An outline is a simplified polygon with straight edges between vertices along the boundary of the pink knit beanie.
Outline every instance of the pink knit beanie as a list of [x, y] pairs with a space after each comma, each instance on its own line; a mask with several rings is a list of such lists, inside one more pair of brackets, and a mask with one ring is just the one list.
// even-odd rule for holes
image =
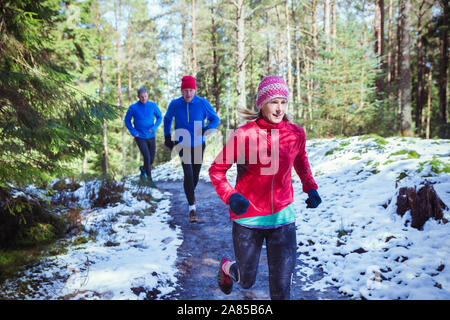
[[286, 83], [283, 78], [276, 76], [268, 76], [263, 78], [258, 87], [257, 94], [257, 108], [260, 110], [265, 103], [275, 98], [284, 98], [288, 100], [289, 96], [289, 92], [288, 87]]

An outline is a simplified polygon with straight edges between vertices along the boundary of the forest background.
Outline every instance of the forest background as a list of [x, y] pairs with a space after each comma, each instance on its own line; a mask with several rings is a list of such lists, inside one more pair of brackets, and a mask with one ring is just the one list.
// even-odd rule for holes
[[[285, 78], [291, 93], [289, 109], [293, 121], [306, 129], [308, 139], [369, 134], [384, 136], [413, 136], [427, 138], [450, 138], [448, 102], [448, 2], [444, 0], [278, 0], [190, 0], [171, 1], [163, 0], [80, 0], [68, 1], [0, 0], [0, 186], [45, 182], [58, 177], [92, 176], [105, 175], [116, 178], [136, 173], [142, 160], [134, 141], [123, 124], [123, 117], [129, 105], [137, 101], [136, 91], [140, 87], [147, 87], [150, 100], [156, 102], [164, 115], [171, 99], [180, 96], [180, 78], [189, 73], [197, 78], [198, 95], [208, 99], [221, 119], [220, 131], [224, 140], [226, 131], [242, 124], [236, 108], [254, 109], [258, 82], [266, 75], [278, 75]], [[157, 132], [156, 165], [170, 160], [170, 153], [163, 145], [162, 125]]]

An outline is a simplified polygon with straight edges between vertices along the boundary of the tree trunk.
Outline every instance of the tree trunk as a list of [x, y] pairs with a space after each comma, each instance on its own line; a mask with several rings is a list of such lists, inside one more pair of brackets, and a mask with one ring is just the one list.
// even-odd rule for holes
[[117, 63], [116, 68], [117, 84], [116, 88], [117, 104], [120, 108], [121, 128], [121, 138], [122, 160], [122, 175], [126, 175], [126, 155], [125, 136], [124, 113], [122, 107], [123, 103], [122, 102], [122, 97], [121, 90], [122, 86], [121, 79], [121, 66], [122, 62], [120, 46], [121, 46], [121, 32], [120, 28], [121, 20], [121, 9], [122, 11], [121, 4], [122, 6], [121, 0], [118, 1], [118, 6], [116, 14], [116, 33], [117, 31], [116, 40], [116, 49]]
[[[133, 100], [132, 91], [132, 80], [131, 59], [131, 22], [129, 18], [128, 20], [127, 33], [126, 49], [127, 54], [126, 59], [127, 65], [128, 87], [127, 93], [128, 97], [128, 105], [131, 105]], [[129, 139], [129, 153], [128, 157], [132, 160], [135, 149], [134, 148], [134, 139]]]
[[215, 101], [214, 102], [216, 112], [219, 114], [220, 109], [220, 105], [219, 94], [220, 96], [219, 83], [218, 79], [219, 65], [217, 51], [217, 41], [216, 37], [217, 31], [217, 27], [215, 23], [215, 17], [214, 6], [211, 6], [210, 10], [211, 12], [211, 41], [213, 57], [213, 93]]
[[282, 23], [280, 17], [280, 13], [277, 5], [276, 4], [275, 8], [277, 17], [277, 21], [279, 28], [277, 28], [277, 32], [276, 36], [277, 40], [276, 49], [277, 54], [276, 55], [277, 59], [276, 60], [276, 64], [277, 66], [281, 66], [281, 73], [282, 78], [286, 81], [286, 74], [285, 74], [287, 62], [286, 61], [286, 47], [283, 43], [283, 36], [281, 30]]
[[[311, 124], [311, 128], [312, 126], [312, 118], [313, 120], [312, 113], [313, 113], [312, 106], [312, 102], [313, 84], [312, 80], [310, 78], [311, 65], [310, 61], [306, 58], [304, 53], [303, 59], [304, 57], [305, 65], [305, 72], [307, 79], [306, 86], [307, 98], [308, 108]], [[307, 113], [305, 110], [304, 114], [304, 118], [306, 121], [307, 117]]]
[[182, 0], [180, 1], [181, 21], [181, 37], [182, 51], [181, 49], [182, 57], [182, 71], [183, 75], [189, 74], [192, 72], [189, 68], [190, 64], [188, 55], [189, 56], [187, 48], [186, 31], [186, 17], [185, 6], [185, 2], [186, 1]]
[[[289, 87], [289, 93], [292, 97], [293, 93], [293, 84], [292, 69], [291, 65], [292, 61], [291, 54], [291, 41], [290, 26], [289, 15], [288, 4], [288, 0], [285, 0], [285, 9], [286, 31], [286, 59], [288, 87]], [[289, 110], [289, 103], [288, 105], [288, 109], [286, 111], [288, 114]]]
[[196, 78], [197, 70], [197, 62], [196, 37], [196, 15], [195, 4], [195, 0], [192, 0], [192, 42], [191, 40], [192, 48], [192, 76]]
[[[96, 28], [97, 34], [99, 38], [98, 47], [99, 74], [100, 86], [100, 94], [102, 102], [105, 102], [104, 82], [103, 69], [103, 65], [102, 58], [103, 60], [102, 51], [102, 39], [100, 27], [100, 17], [99, 6], [98, 1], [95, 2], [96, 18]], [[108, 148], [107, 129], [107, 122], [105, 118], [103, 118], [103, 147], [104, 159], [103, 166], [104, 174], [107, 175], [109, 170]]]
[[295, 59], [296, 81], [296, 98], [297, 116], [297, 120], [301, 120], [303, 113], [303, 108], [301, 90], [301, 82], [300, 59], [300, 51], [299, 30], [299, 26], [297, 22], [297, 17], [294, 6], [292, 1], [292, 18], [294, 23], [295, 29], [294, 39], [295, 51]]
[[130, 38], [128, 38], [127, 45], [127, 64], [128, 82], [128, 101], [129, 105], [131, 105], [133, 100], [132, 87], [132, 79], [131, 64], [130, 49], [131, 51], [130, 44]]
[[[384, 11], [384, 0], [375, 0], [375, 26], [374, 31], [375, 29], [375, 52], [377, 56], [378, 62], [378, 68], [384, 71]], [[379, 98], [384, 91], [384, 81], [383, 76], [378, 76], [376, 82], [377, 94]]]
[[432, 79], [432, 66], [430, 65], [429, 73], [428, 78], [428, 91], [427, 116], [426, 135], [426, 139], [430, 139], [430, 132], [431, 112], [431, 99]]
[[393, 26], [392, 22], [393, 0], [389, 0], [389, 5], [388, 32], [388, 38], [387, 59], [387, 82], [390, 87], [392, 83], [392, 69], [393, 71], [392, 64], [392, 40], [393, 36], [392, 27]]
[[326, 51], [329, 52], [330, 50], [330, 0], [324, 0], [324, 30], [326, 46]]
[[[318, 32], [317, 9], [317, 0], [312, 0], [312, 24], [313, 46], [313, 61], [309, 63], [309, 68], [310, 74], [314, 72], [314, 65], [318, 60], [318, 52], [319, 48], [318, 37]], [[310, 116], [311, 124], [310, 122], [310, 127], [311, 131], [313, 127], [312, 121], [313, 117], [313, 109], [315, 109], [312, 98], [313, 94], [316, 90], [318, 88], [318, 84], [314, 79], [310, 79], [309, 84], [310, 93], [308, 97], [308, 105]]]
[[336, 49], [336, 44], [337, 28], [337, 24], [336, 5], [336, 0], [332, 0], [331, 5], [331, 11], [332, 17], [331, 15], [332, 34], [332, 47], [334, 53]]
[[[238, 0], [235, 2], [236, 10], [236, 23], [237, 27], [236, 31], [237, 53], [236, 69], [237, 73], [237, 94], [238, 92], [237, 106], [239, 108], [246, 109], [246, 92], [245, 81], [246, 77], [245, 48], [245, 11], [244, 0]], [[236, 119], [238, 119], [237, 108], [235, 111], [236, 115]]]
[[424, 14], [423, 10], [425, 5], [425, 1], [422, 1], [419, 6], [419, 11], [417, 15], [417, 43], [416, 47], [417, 55], [417, 79], [416, 98], [415, 119], [416, 129], [416, 134], [420, 134], [423, 130], [421, 126], [421, 119], [422, 109], [424, 108], [425, 100], [425, 96], [424, 69], [425, 67], [423, 51], [422, 26], [422, 21]]
[[82, 170], [82, 174], [85, 175], [86, 175], [87, 171], [87, 155], [85, 152], [83, 159]]
[[400, 83], [399, 87], [401, 94], [400, 104], [401, 118], [400, 131], [403, 136], [411, 136], [412, 134], [411, 96], [411, 84], [410, 61], [410, 32], [409, 34], [410, 26], [410, 0], [401, 0], [400, 9], [400, 15], [402, 31], [402, 35], [400, 45], [400, 51], [402, 57], [400, 67]]
[[400, 89], [400, 69], [402, 58], [402, 54], [400, 50], [400, 44], [402, 40], [402, 19], [399, 17], [400, 13], [400, 8], [397, 8], [398, 18], [397, 18], [396, 41], [395, 56], [394, 75], [393, 80], [396, 84], [397, 100], [398, 112], [397, 110], [398, 117], [396, 125], [400, 126], [399, 121], [401, 113], [401, 97], [402, 93]]
[[312, 0], [312, 22], [313, 48], [313, 60], [317, 62], [318, 56], [318, 34], [317, 15], [317, 0]]
[[447, 78], [449, 53], [448, 52], [448, 46], [449, 38], [448, 40], [449, 17], [449, 6], [448, 1], [444, 0], [440, 0], [441, 7], [443, 12], [443, 20], [441, 28], [440, 47], [440, 57], [439, 80], [439, 116], [440, 128], [439, 132], [441, 137], [445, 138], [449, 138], [449, 130], [447, 122]]

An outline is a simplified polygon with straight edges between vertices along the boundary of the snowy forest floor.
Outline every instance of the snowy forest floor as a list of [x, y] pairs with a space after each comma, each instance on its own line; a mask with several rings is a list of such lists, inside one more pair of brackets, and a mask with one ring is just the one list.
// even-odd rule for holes
[[[450, 203], [450, 141], [394, 137], [385, 139], [375, 136], [308, 140], [307, 145], [308, 158], [323, 201], [317, 209], [306, 209], [306, 195], [296, 173], [292, 177], [296, 217], [298, 258], [293, 280], [292, 299], [318, 300], [322, 299], [445, 300], [450, 299], [450, 222], [450, 210], [445, 208], [442, 220], [429, 219], [420, 230], [411, 227], [411, 212], [406, 212], [402, 217], [397, 214], [397, 199], [400, 187], [414, 187], [419, 189], [426, 180], [432, 184], [437, 194], [448, 207]], [[104, 207], [97, 207], [91, 198], [101, 189], [101, 180], [81, 181], [79, 188], [66, 194], [56, 193], [55, 196], [75, 200], [70, 206], [80, 208], [84, 233], [58, 240], [39, 261], [25, 265], [17, 273], [0, 284], [0, 299], [27, 300], [83, 299], [94, 300], [141, 300], [145, 299], [174, 300], [269, 299], [268, 277], [266, 252], [263, 247], [255, 286], [245, 291], [235, 284], [231, 295], [224, 295], [217, 287], [217, 274], [220, 255], [226, 253], [234, 257], [227, 206], [219, 198], [209, 180], [208, 170], [213, 158], [205, 157], [196, 191], [200, 223], [189, 223], [187, 203], [183, 189], [181, 164], [177, 156], [170, 161], [154, 168], [152, 173], [159, 190], [140, 186], [138, 174], [125, 177], [121, 182], [124, 191]], [[33, 195], [46, 199], [51, 195], [33, 186], [14, 191], [15, 196]], [[230, 183], [234, 184], [236, 171], [233, 167], [226, 173]], [[216, 145], [210, 141], [206, 151]]]

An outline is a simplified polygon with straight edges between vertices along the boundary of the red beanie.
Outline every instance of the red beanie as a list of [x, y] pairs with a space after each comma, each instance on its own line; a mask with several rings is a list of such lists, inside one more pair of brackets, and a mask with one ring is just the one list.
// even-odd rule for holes
[[181, 90], [186, 89], [192, 89], [196, 90], [196, 81], [194, 77], [190, 76], [185, 76], [182, 78], [181, 85]]

